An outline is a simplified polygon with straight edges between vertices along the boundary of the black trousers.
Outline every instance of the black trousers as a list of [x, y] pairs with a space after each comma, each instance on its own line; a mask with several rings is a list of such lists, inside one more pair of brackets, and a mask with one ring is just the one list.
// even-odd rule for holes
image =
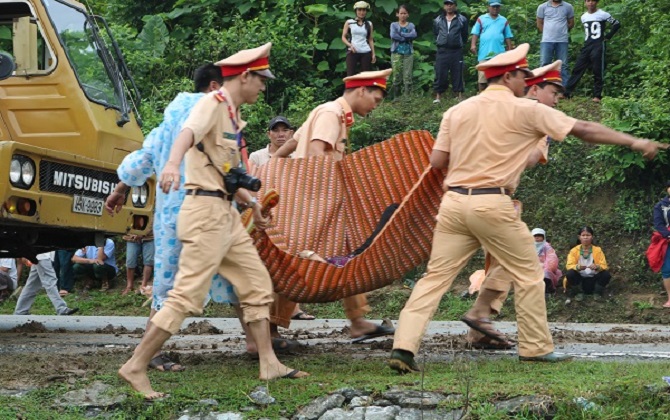
[[433, 89], [435, 93], [441, 94], [447, 90], [450, 79], [452, 87], [452, 91], [457, 93], [464, 92], [463, 69], [464, 65], [463, 52], [462, 48], [456, 49], [452, 49], [438, 48], [436, 53], [435, 70], [435, 77]]
[[578, 271], [574, 270], [570, 270], [565, 274], [568, 281], [568, 289], [576, 288], [581, 285], [583, 293], [587, 294], [591, 294], [594, 292], [596, 285], [603, 288], [610, 282], [611, 274], [606, 270], [599, 272], [593, 277], [582, 277]]
[[567, 96], [571, 95], [583, 75], [587, 69], [591, 69], [594, 77], [593, 98], [602, 98], [603, 83], [605, 60], [605, 47], [604, 42], [598, 42], [596, 43], [588, 44], [582, 47], [571, 75], [565, 89]]
[[[364, 71], [370, 71], [372, 68], [372, 52], [364, 53], [353, 53], [350, 51], [348, 51], [346, 57], [347, 77], [357, 74]], [[360, 69], [356, 68], [360, 65]]]

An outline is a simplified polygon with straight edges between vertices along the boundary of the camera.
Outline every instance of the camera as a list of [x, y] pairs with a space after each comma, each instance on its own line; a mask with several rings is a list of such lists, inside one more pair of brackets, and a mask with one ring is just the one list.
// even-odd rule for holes
[[261, 187], [261, 180], [250, 175], [243, 168], [235, 167], [236, 168], [231, 168], [224, 178], [225, 187], [228, 194], [234, 194], [239, 188], [243, 188], [255, 192], [259, 191]]

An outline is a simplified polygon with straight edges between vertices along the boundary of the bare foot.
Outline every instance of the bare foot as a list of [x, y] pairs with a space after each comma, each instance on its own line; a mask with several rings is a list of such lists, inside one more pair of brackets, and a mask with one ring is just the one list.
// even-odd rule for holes
[[154, 391], [151, 386], [148, 376], [146, 375], [146, 371], [133, 371], [126, 362], [119, 370], [117, 375], [124, 380], [136, 391], [144, 395], [144, 398], [149, 401], [164, 397], [166, 395], [160, 392]]
[[[261, 369], [261, 373], [258, 379], [266, 381], [282, 378], [294, 379], [298, 379], [310, 376], [310, 374], [306, 372], [301, 371], [287, 367], [279, 363], [277, 366], [266, 368], [268, 369]], [[272, 374], [269, 372], [273, 372]]]

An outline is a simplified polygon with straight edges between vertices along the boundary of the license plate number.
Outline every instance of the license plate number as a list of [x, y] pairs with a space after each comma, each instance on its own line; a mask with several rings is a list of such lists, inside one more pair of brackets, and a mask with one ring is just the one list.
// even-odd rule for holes
[[78, 195], [73, 195], [73, 204], [72, 211], [76, 213], [95, 215], [102, 215], [104, 204], [104, 200], [96, 198], [89, 197]]

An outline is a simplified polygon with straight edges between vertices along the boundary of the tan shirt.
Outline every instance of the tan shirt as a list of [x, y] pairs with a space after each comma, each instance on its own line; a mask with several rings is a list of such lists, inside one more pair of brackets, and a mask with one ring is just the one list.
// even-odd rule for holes
[[344, 98], [342, 96], [336, 100], [317, 106], [309, 115], [306, 121], [295, 133], [293, 138], [299, 142], [296, 150], [293, 155], [294, 158], [303, 158], [309, 156], [309, 148], [312, 141], [319, 140], [326, 142], [328, 146], [325, 154], [332, 157], [336, 160], [340, 160], [344, 157], [348, 135], [348, 129], [353, 123], [353, 116], [351, 108]]
[[577, 121], [561, 112], [534, 101], [515, 97], [511, 90], [503, 86], [492, 85], [479, 95], [471, 98], [449, 109], [443, 116], [434, 149], [450, 153], [449, 167], [444, 186], [476, 188], [502, 187], [512, 190], [516, 189], [530, 153], [547, 134], [559, 142], [568, 135]]
[[[242, 130], [246, 126], [246, 122], [242, 121], [238, 110], [226, 90], [222, 88], [221, 91], [228, 102], [220, 102], [217, 98], [217, 92], [211, 92], [198, 101], [190, 113], [182, 128], [190, 128], [194, 134], [194, 145], [187, 152], [185, 156], [185, 188], [226, 192], [221, 173], [214, 168], [208, 159], [207, 155], [221, 172], [227, 172], [230, 168], [239, 166], [240, 160], [240, 155], [237, 145], [236, 138], [237, 132]], [[238, 125], [238, 130], [236, 131], [230, 116], [229, 103]], [[205, 154], [196, 148], [198, 143], [203, 143]]]

